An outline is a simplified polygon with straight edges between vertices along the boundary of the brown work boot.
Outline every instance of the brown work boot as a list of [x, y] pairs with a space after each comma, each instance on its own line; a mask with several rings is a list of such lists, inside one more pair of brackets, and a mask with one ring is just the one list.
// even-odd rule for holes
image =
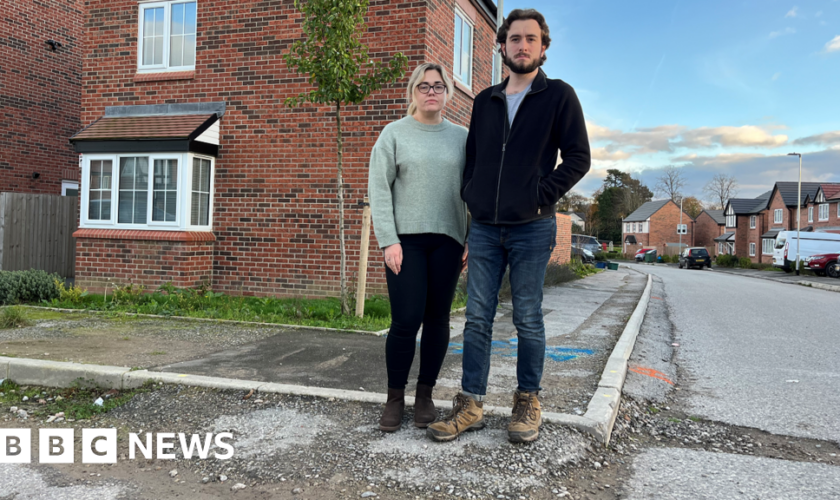
[[389, 388], [388, 393], [387, 400], [380, 420], [379, 427], [381, 431], [389, 432], [393, 432], [400, 429], [405, 405], [404, 396], [404, 389], [395, 389]]
[[426, 434], [431, 440], [442, 442], [454, 440], [462, 433], [467, 431], [483, 429], [486, 426], [483, 418], [483, 402], [478, 402], [466, 395], [459, 393], [453, 398], [453, 408], [450, 414], [442, 420], [430, 424], [427, 428]]
[[508, 429], [508, 440], [514, 443], [529, 442], [535, 441], [538, 437], [541, 423], [541, 410], [537, 392], [521, 392], [517, 391], [514, 396], [514, 404], [512, 412], [512, 417]]
[[414, 423], [417, 428], [426, 428], [437, 419], [438, 414], [432, 399], [432, 387], [424, 384], [418, 384], [416, 389], [415, 398], [415, 410]]

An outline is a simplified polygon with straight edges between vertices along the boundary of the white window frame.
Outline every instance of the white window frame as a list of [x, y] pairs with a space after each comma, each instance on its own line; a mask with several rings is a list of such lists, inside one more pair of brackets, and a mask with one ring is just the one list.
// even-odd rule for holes
[[64, 181], [63, 179], [61, 189], [61, 196], [67, 196], [66, 192], [69, 188], [70, 189], [80, 190], [80, 186], [79, 182], [71, 181]]
[[734, 212], [734, 210], [731, 205], [726, 212], [726, 228], [733, 228], [737, 227], [737, 217]]
[[[174, 0], [170, 1], [166, 1], [143, 3], [139, 4], [138, 15], [137, 52], [137, 73], [155, 73], [185, 71], [193, 71], [195, 68], [195, 64], [187, 66], [169, 66], [170, 52], [171, 24], [171, 14], [172, 6], [179, 4], [196, 3], [196, 53], [193, 58], [194, 62], [197, 56], [198, 36], [197, 24], [198, 12], [198, 5], [197, 0]], [[144, 11], [148, 9], [162, 8], [164, 12], [163, 63], [158, 65], [143, 65], [143, 34], [145, 17]]]
[[756, 243], [752, 242], [750, 242], [749, 245], [749, 255], [752, 257], [756, 255]]
[[783, 223], [783, 210], [781, 209], [775, 209], [774, 212], [774, 222], [775, 224], [779, 224]]
[[814, 219], [814, 213], [813, 206], [809, 206], [808, 209], [808, 221], [809, 223], [813, 223]]
[[829, 219], [829, 204], [825, 203], [819, 205], [818, 220], [821, 221], [828, 221]]
[[755, 229], [756, 227], [756, 216], [752, 215], [754, 216], [750, 216], [750, 227], [751, 229]]
[[[453, 52], [453, 75], [455, 80], [472, 90], [472, 83], [474, 79], [473, 73], [475, 26], [473, 22], [460, 7], [456, 5], [454, 9], [455, 19], [453, 20], [457, 23], [459, 19], [465, 24], [470, 26], [469, 68], [468, 75], [469, 81], [464, 81], [460, 79], [461, 68], [455, 69], [455, 58]], [[461, 33], [461, 40], [453, 44], [453, 49], [458, 48], [463, 40], [463, 27]], [[454, 26], [453, 29], [453, 42], [455, 42], [454, 37]], [[461, 59], [461, 65], [463, 68], [463, 60]], [[463, 55], [463, 50], [461, 47], [461, 52]]]
[[775, 239], [765, 238], [762, 241], [762, 255], [772, 255], [774, 252]]
[[[125, 230], [212, 231], [215, 196], [215, 157], [193, 153], [136, 153], [102, 154], [84, 154], [82, 161], [82, 176], [80, 192], [80, 228], [115, 229]], [[147, 191], [147, 215], [145, 224], [127, 224], [118, 222], [119, 201], [119, 177], [120, 159], [126, 157], [147, 157], [149, 161], [149, 183]], [[164, 159], [178, 159], [178, 172], [176, 206], [176, 220], [171, 222], [153, 221], [154, 161]], [[90, 182], [90, 163], [95, 160], [108, 160], [112, 161], [111, 189], [111, 217], [107, 220], [92, 220], [88, 219]], [[210, 197], [208, 211], [208, 225], [192, 225], [190, 219], [192, 184], [192, 158], [200, 158], [209, 160], [211, 169], [210, 184]]]

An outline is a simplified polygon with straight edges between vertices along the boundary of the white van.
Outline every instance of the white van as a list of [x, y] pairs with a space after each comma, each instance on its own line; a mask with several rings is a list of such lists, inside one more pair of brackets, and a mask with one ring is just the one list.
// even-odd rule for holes
[[[803, 261], [807, 260], [810, 256], [829, 253], [840, 253], [840, 234], [817, 232], [800, 232], [799, 247], [799, 258]], [[779, 267], [788, 272], [794, 269], [797, 252], [797, 231], [780, 231], [776, 237], [774, 248], [773, 263], [775, 267]]]

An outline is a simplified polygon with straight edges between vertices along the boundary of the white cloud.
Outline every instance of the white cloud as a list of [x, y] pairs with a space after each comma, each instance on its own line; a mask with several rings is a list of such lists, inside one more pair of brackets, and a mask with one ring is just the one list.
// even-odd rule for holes
[[792, 17], [797, 17], [798, 13], [797, 14], [798, 8], [797, 6], [796, 6], [786, 13], [785, 18]]
[[830, 41], [826, 43], [825, 48], [825, 52], [831, 52], [840, 51], [840, 35], [837, 35]]
[[833, 146], [840, 146], [840, 131], [832, 131], [821, 134], [814, 135], [798, 139], [792, 143], [796, 145], [810, 145], [815, 144]]
[[626, 152], [620, 150], [612, 152], [609, 151], [605, 148], [594, 148], [591, 152], [592, 159], [596, 160], [609, 161], [615, 161], [624, 160], [630, 158], [633, 154]]
[[791, 35], [796, 33], [796, 29], [789, 27], [788, 27], [784, 29], [784, 30], [771, 32], [768, 37], [772, 39], [774, 38], [785, 35]]
[[772, 130], [784, 127], [772, 126], [757, 126], [747, 125], [739, 127], [728, 126], [718, 127], [703, 127], [692, 129], [679, 125], [664, 125], [651, 128], [644, 128], [629, 132], [611, 129], [589, 122], [587, 126], [591, 142], [600, 146], [597, 153], [601, 159], [609, 160], [626, 159], [633, 155], [667, 152], [671, 153], [680, 148], [693, 149], [702, 149], [715, 146], [732, 147], [752, 147], [773, 148], [786, 144], [789, 136], [782, 134], [774, 134]]

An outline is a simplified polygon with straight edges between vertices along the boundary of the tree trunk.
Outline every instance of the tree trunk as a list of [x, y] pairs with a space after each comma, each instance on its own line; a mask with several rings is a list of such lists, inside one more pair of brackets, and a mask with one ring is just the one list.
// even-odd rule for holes
[[343, 175], [343, 143], [340, 110], [341, 103], [337, 101], [336, 106], [337, 139], [338, 161], [338, 192], [339, 214], [339, 233], [340, 255], [340, 298], [342, 315], [351, 315], [348, 299], [346, 277], [346, 257], [344, 231], [344, 198]]

